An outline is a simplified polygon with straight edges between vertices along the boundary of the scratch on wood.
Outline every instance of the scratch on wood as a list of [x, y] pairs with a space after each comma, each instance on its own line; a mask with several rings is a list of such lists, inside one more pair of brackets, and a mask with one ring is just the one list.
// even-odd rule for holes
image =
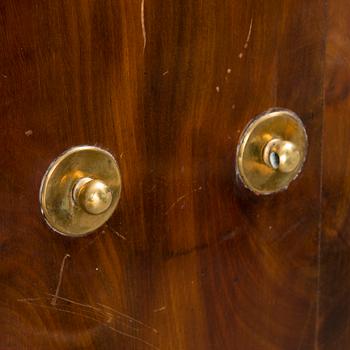
[[[251, 18], [251, 20], [250, 24], [249, 29], [246, 40], [244, 46], [245, 51], [248, 48], [249, 44], [249, 42], [251, 38], [253, 23], [253, 18]], [[244, 54], [242, 53], [244, 52], [240, 52], [238, 56], [239, 59], [242, 59]]]
[[[102, 309], [91, 305], [78, 302], [71, 299], [58, 296], [57, 299], [76, 306], [91, 310], [91, 312], [97, 313], [98, 314], [106, 319], [107, 323], [111, 323], [115, 318], [113, 314], [105, 309]], [[118, 320], [116, 320], [126, 327], [137, 331], [139, 330], [137, 327], [129, 323], [126, 323], [127, 317], [123, 316], [124, 318], [117, 316]], [[32, 299], [24, 299], [20, 301], [26, 301]], [[48, 294], [49, 298], [50, 297], [54, 296], [52, 294]], [[36, 298], [37, 300], [39, 299], [40, 301], [40, 298]]]
[[[95, 321], [105, 326], [110, 329], [114, 329], [118, 333], [137, 340], [153, 348], [158, 348], [140, 337], [134, 337], [133, 335], [111, 326], [112, 321], [118, 322], [120, 326], [130, 329], [132, 333], [137, 332], [138, 334], [141, 329], [153, 331], [151, 332], [158, 334], [157, 330], [134, 318], [118, 311], [108, 306], [101, 304], [97, 304], [99, 307], [88, 304], [85, 304], [65, 297], [57, 296], [57, 300], [61, 301], [59, 307], [51, 305], [50, 300], [56, 295], [47, 293], [47, 297], [17, 299], [17, 301], [27, 303], [31, 305], [37, 306], [63, 312], [87, 318]], [[67, 308], [69, 306], [79, 308], [79, 310]], [[47, 301], [50, 304], [46, 304]]]
[[198, 253], [208, 248], [209, 246], [209, 244], [205, 242], [206, 243], [203, 243], [187, 249], [184, 249], [176, 251], [172, 251], [168, 253], [165, 257], [166, 260], [169, 260], [175, 258], [186, 256], [193, 253]]
[[202, 190], [202, 186], [201, 186], [196, 189], [195, 189], [189, 193], [183, 195], [178, 198], [177, 199], [176, 201], [172, 203], [168, 209], [166, 211], [164, 215], [168, 215], [168, 214], [176, 205], [187, 197], [194, 193]]
[[[67, 302], [71, 304], [88, 308], [92, 309], [96, 311], [100, 311], [100, 309], [91, 305], [78, 302], [71, 299], [59, 296], [57, 296], [56, 295], [56, 299]], [[55, 296], [49, 293], [47, 294], [50, 296]]]
[[38, 301], [42, 299], [43, 298], [21, 298], [16, 300], [19, 302], [25, 302], [30, 303], [28, 302]]
[[[111, 326], [108, 322], [109, 321], [104, 321], [88, 314], [65, 309], [64, 308], [55, 306], [35, 303], [28, 301], [31, 299], [20, 299], [17, 301], [22, 301], [33, 305], [39, 307], [49, 309], [60, 312], [78, 316], [87, 319], [91, 320], [109, 329], [118, 334], [129, 338], [138, 341], [151, 348], [159, 350], [159, 348], [151, 343], [145, 340], [144, 339], [121, 330]], [[74, 302], [74, 303], [79, 305], [81, 303], [78, 303]], [[90, 305], [86, 305], [84, 306], [88, 306]], [[72, 302], [71, 299], [70, 302]]]
[[154, 309], [153, 312], [156, 313], [166, 310], [166, 307], [164, 306], [157, 309]]
[[[292, 233], [296, 230], [310, 218], [307, 217], [302, 217], [293, 225], [289, 227], [290, 228], [276, 238], [271, 241], [271, 244], [274, 244], [281, 241], [287, 237], [288, 235]], [[272, 228], [272, 226], [269, 227], [271, 227], [270, 231]]]
[[25, 130], [25, 135], [28, 137], [32, 135], [33, 133], [33, 131], [31, 130], [27, 130], [26, 132]]
[[112, 228], [108, 225], [106, 223], [106, 225], [110, 231], [116, 235], [120, 238], [126, 241], [127, 240], [126, 237], [121, 234], [117, 231]]
[[147, 39], [146, 35], [145, 22], [144, 14], [145, 0], [141, 0], [141, 23], [143, 39], [143, 51], [145, 51]]
[[163, 76], [167, 75], [169, 72], [170, 71], [166, 71], [162, 73]]
[[55, 293], [55, 294], [52, 299], [51, 304], [51, 305], [55, 306], [57, 301], [58, 296], [62, 281], [64, 268], [65, 264], [67, 258], [70, 258], [70, 255], [68, 254], [66, 254], [63, 259], [61, 265], [59, 274], [59, 278]]
[[110, 307], [100, 303], [98, 303], [96, 304], [111, 311], [128, 319], [133, 322], [134, 322], [140, 325], [153, 331], [153, 332], [158, 334], [158, 330], [144, 323], [139, 320], [134, 318], [129, 315], [122, 313]]
[[246, 41], [244, 47], [246, 50], [248, 47], [251, 36], [253, 23], [253, 17], [251, 20], [249, 29]]

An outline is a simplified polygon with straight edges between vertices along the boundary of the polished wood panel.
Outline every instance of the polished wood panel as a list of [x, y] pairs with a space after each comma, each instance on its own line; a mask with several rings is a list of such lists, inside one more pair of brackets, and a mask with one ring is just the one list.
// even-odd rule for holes
[[[1, 148], [0, 253], [0, 331], [2, 347], [6, 349], [282, 349], [311, 349], [317, 344], [316, 323], [318, 294], [321, 134], [322, 129], [325, 10], [324, 1], [272, 1], [190, 0], [183, 2], [171, 0], [110, 1], [74, 0], [25, 1], [3, 0], [0, 4], [0, 135]], [[50, 162], [66, 148], [79, 144], [96, 144], [110, 150], [119, 162], [123, 179], [123, 192], [119, 207], [110, 222], [94, 234], [80, 239], [70, 239], [51, 232], [42, 220], [38, 204], [38, 193], [41, 179]], [[290, 108], [300, 115], [306, 126], [310, 142], [309, 155], [303, 172], [287, 191], [274, 195], [257, 197], [246, 190], [235, 177], [234, 162], [238, 138], [246, 123], [254, 116], [274, 106]]]
[[350, 345], [350, 232], [349, 226], [350, 212], [350, 166], [349, 158], [350, 120], [349, 116], [350, 100], [349, 90], [350, 82], [350, 41], [349, 37], [350, 23], [350, 10], [349, 3], [344, 0], [329, 1], [329, 10], [325, 84], [325, 115], [323, 137], [323, 184], [322, 227], [320, 283], [320, 316], [318, 325], [319, 333], [319, 349], [348, 349]]

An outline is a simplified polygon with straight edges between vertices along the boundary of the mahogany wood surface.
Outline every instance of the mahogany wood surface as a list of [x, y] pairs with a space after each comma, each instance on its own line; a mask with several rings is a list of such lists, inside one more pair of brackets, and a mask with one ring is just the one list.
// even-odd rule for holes
[[[337, 164], [338, 178], [333, 176], [334, 147], [325, 148], [323, 191], [329, 203], [323, 202], [320, 170], [324, 97], [323, 84], [327, 11], [324, 0], [247, 1], [229, 0], [24, 0], [1, 0], [0, 5], [0, 177], [0, 349], [128, 349], [206, 350], [316, 349], [319, 343], [336, 342], [337, 335], [326, 333], [333, 313], [347, 318], [348, 247], [330, 229], [329, 260], [320, 254], [321, 202], [324, 209], [324, 222], [336, 220], [347, 204], [332, 197], [334, 181], [342, 192], [345, 165]], [[94, 234], [76, 239], [60, 236], [49, 229], [40, 215], [38, 195], [41, 179], [52, 160], [69, 147], [82, 144], [100, 145], [115, 154], [121, 168], [123, 188], [120, 204], [111, 220]], [[304, 120], [309, 138], [309, 154], [303, 171], [286, 192], [268, 196], [256, 196], [242, 186], [235, 175], [235, 158], [238, 139], [248, 120], [275, 106], [289, 108]], [[328, 106], [325, 131], [346, 144], [346, 112], [336, 116], [342, 124], [332, 124], [333, 112], [346, 107], [348, 77], [337, 67], [348, 66], [346, 57], [336, 62], [336, 100]], [[339, 311], [328, 296], [335, 291], [338, 268], [345, 274], [340, 291], [343, 302]], [[342, 255], [336, 267], [330, 263], [339, 248]], [[339, 334], [349, 342], [344, 323]], [[344, 20], [343, 25], [342, 39], [348, 26]], [[328, 102], [332, 100], [333, 89], [329, 89]], [[319, 278], [320, 262], [324, 275]], [[339, 41], [347, 54], [346, 44]]]
[[349, 86], [350, 80], [350, 39], [349, 35], [350, 25], [350, 7], [348, 2], [344, 0], [329, 1], [328, 10], [328, 33], [326, 53], [325, 90], [325, 114], [323, 135], [322, 212], [322, 229], [320, 271], [320, 316], [318, 324], [319, 342], [319, 349], [335, 350], [350, 348], [350, 231], [349, 227], [350, 219], [350, 167], [349, 158], [350, 122], [349, 114], [350, 102]]

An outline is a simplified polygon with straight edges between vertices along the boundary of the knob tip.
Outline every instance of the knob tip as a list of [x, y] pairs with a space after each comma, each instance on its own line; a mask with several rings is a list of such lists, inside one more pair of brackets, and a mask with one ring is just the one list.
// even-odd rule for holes
[[84, 178], [79, 180], [75, 187], [73, 191], [73, 198], [77, 204], [81, 206], [84, 210], [90, 214], [97, 215], [101, 214], [107, 210], [111, 205], [113, 197], [111, 189], [104, 182], [100, 180], [96, 180], [88, 178]]
[[266, 164], [272, 168], [280, 171], [284, 173], [288, 173], [294, 171], [298, 167], [301, 162], [301, 157], [300, 152], [294, 143], [278, 139], [273, 139], [265, 146], [264, 153], [263, 157]]

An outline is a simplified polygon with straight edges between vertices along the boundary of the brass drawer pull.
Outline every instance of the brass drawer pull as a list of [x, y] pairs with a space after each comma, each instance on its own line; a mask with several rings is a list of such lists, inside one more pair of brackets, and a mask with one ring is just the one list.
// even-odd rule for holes
[[275, 109], [267, 112], [252, 120], [241, 135], [237, 151], [237, 157], [236, 166], [238, 174], [245, 186], [257, 194], [269, 194], [280, 191], [287, 188], [292, 180], [296, 178], [300, 172], [304, 163], [306, 156], [308, 143], [306, 131], [300, 118], [294, 112], [284, 109]]
[[49, 167], [42, 180], [40, 192], [40, 202], [42, 212], [49, 226], [54, 230], [61, 234], [75, 237], [84, 235], [93, 231], [104, 224], [110, 217], [113, 213], [119, 201], [121, 189], [121, 178], [119, 168], [117, 163], [113, 156], [107, 151], [97, 147], [91, 146], [78, 146], [70, 149], [57, 158]]

